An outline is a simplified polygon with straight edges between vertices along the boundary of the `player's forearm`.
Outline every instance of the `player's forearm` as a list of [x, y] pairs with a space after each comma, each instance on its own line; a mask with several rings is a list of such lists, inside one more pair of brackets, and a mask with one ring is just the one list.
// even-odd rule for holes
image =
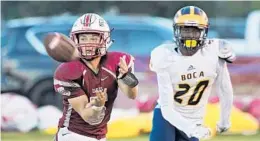
[[233, 103], [233, 91], [232, 87], [231, 82], [228, 82], [227, 87], [221, 88], [226, 90], [221, 92], [220, 93], [220, 108], [221, 106], [220, 120], [221, 124], [228, 124], [230, 119], [231, 112]]
[[119, 79], [118, 84], [120, 88], [123, 92], [125, 94], [131, 99], [135, 99], [137, 95], [138, 91], [138, 85], [134, 87], [133, 88], [127, 85], [121, 80], [120, 81]]
[[220, 121], [222, 125], [229, 124], [230, 116], [232, 108], [233, 102], [233, 91], [232, 84], [230, 78], [229, 72], [227, 68], [226, 64], [224, 61], [220, 61], [220, 67], [217, 82], [217, 88], [218, 92], [217, 92], [219, 96], [220, 100], [221, 113], [220, 114]]
[[228, 98], [231, 100], [227, 101], [229, 100], [223, 100], [225, 101], [221, 102], [221, 107], [220, 105], [221, 109], [220, 120], [221, 124], [225, 125], [228, 124], [229, 124], [231, 112], [232, 110], [232, 102], [233, 104], [232, 100], [233, 102], [232, 98]]
[[134, 74], [130, 72], [127, 72], [127, 73], [122, 76], [122, 77], [118, 79], [118, 85], [119, 87], [123, 92], [124, 93], [131, 99], [135, 99], [137, 95], [138, 91], [138, 85], [139, 81], [138, 80]]

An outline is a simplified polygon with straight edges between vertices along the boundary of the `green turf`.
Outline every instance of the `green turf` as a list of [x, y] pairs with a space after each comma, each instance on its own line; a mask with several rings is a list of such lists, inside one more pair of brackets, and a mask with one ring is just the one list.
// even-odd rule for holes
[[[18, 133], [1, 133], [1, 137], [2, 141], [53, 141], [53, 136], [48, 135], [38, 132], [31, 132], [26, 134]], [[260, 141], [260, 133], [257, 133], [259, 134], [245, 136], [243, 135], [227, 135], [219, 136], [207, 141]], [[148, 136], [146, 135], [138, 137], [135, 138], [121, 139], [110, 139], [107, 141], [148, 141]]]

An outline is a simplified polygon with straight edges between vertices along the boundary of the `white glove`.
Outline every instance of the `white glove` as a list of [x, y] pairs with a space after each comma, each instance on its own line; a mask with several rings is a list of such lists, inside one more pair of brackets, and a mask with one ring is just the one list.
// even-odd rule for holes
[[205, 127], [201, 125], [197, 125], [194, 129], [195, 130], [191, 133], [191, 137], [194, 137], [200, 139], [207, 139], [211, 137], [211, 132], [210, 128]]
[[230, 127], [231, 126], [230, 122], [226, 123], [226, 124], [219, 122], [218, 121], [216, 128], [218, 133], [222, 133], [227, 131]]
[[219, 47], [219, 52], [218, 54], [219, 58], [220, 58], [224, 60], [229, 63], [231, 63], [235, 61], [236, 60], [236, 56], [234, 52], [230, 43], [225, 40], [220, 40], [219, 43], [220, 44]]

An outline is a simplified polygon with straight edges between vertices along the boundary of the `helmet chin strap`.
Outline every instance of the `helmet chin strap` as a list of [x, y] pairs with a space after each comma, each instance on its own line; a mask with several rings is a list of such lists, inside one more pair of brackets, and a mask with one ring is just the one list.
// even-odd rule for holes
[[88, 59], [86, 58], [82, 58], [85, 59], [87, 61], [91, 61], [95, 59], [96, 58], [98, 57], [93, 57]]
[[116, 40], [111, 39], [113, 40], [109, 41], [108, 45], [107, 43], [107, 48], [111, 46], [114, 42]]
[[87, 61], [91, 61], [101, 56], [94, 56], [90, 58], [86, 58], [84, 57], [81, 59], [85, 59]]
[[105, 55], [107, 53], [103, 54], [101, 53], [101, 49], [100, 48], [96, 48], [95, 52], [95, 56], [94, 54], [91, 58], [83, 57], [81, 58], [84, 59], [88, 61], [91, 61], [99, 57], [101, 57]]

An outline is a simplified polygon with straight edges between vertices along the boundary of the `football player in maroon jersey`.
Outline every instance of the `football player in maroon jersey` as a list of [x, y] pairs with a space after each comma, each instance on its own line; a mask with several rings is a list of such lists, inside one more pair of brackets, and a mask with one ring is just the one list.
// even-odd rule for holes
[[63, 114], [59, 121], [59, 130], [56, 135], [56, 141], [106, 141], [107, 123], [109, 121], [114, 101], [117, 97], [118, 87], [131, 99], [135, 99], [138, 89], [138, 80], [133, 73], [134, 58], [129, 54], [118, 52], [106, 52], [113, 41], [110, 38], [110, 29], [106, 21], [98, 15], [93, 13], [88, 13], [77, 19], [72, 28], [70, 35], [80, 53], [80, 60], [62, 63], [62, 64], [58, 66], [54, 75], [54, 86], [56, 91], [62, 95], [64, 108], [63, 109]]

